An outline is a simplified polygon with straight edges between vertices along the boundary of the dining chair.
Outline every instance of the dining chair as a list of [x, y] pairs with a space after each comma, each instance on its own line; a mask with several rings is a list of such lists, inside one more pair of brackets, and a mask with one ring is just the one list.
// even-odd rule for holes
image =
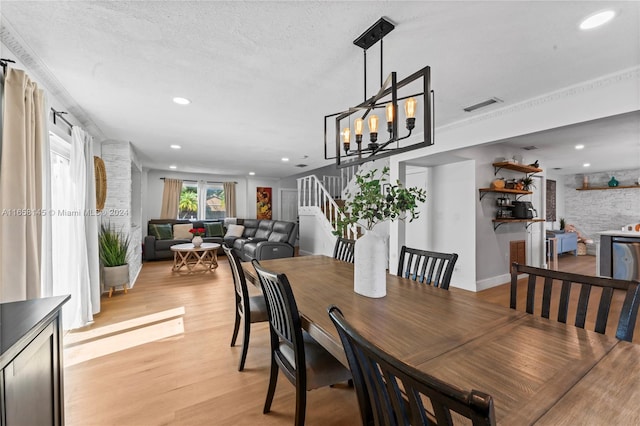
[[580, 288], [576, 308], [576, 313], [574, 325], [581, 328], [585, 327], [592, 287], [602, 288], [602, 292], [599, 301], [594, 331], [605, 335], [606, 328], [614, 291], [626, 292], [616, 330], [616, 337], [621, 340], [632, 341], [640, 300], [640, 282], [563, 272], [523, 265], [513, 262], [511, 271], [510, 307], [516, 310], [517, 300], [518, 274], [528, 274], [526, 301], [526, 312], [534, 315], [536, 299], [536, 285], [542, 286], [542, 298], [539, 312], [542, 317], [549, 319], [552, 305], [551, 301], [553, 288], [560, 287], [559, 303], [557, 313], [557, 321], [567, 323], [568, 314], [574, 310], [569, 308], [571, 299], [572, 284], [577, 284]]
[[235, 346], [240, 326], [241, 320], [243, 323], [243, 337], [241, 354], [238, 371], [243, 371], [248, 350], [251, 326], [252, 323], [265, 322], [268, 318], [265, 300], [263, 295], [250, 296], [248, 291], [245, 274], [241, 266], [241, 261], [235, 253], [232, 248], [223, 243], [222, 247], [228, 259], [232, 271], [232, 275], [235, 289], [235, 305], [236, 303], [234, 329], [231, 341], [231, 347]]
[[341, 237], [337, 237], [335, 245], [333, 254], [333, 258], [347, 262], [354, 263], [354, 256], [355, 240], [345, 238]]
[[338, 307], [331, 305], [328, 309], [328, 313], [338, 332], [351, 370], [356, 391], [363, 425], [452, 425], [452, 411], [469, 419], [473, 425], [496, 425], [493, 397], [477, 390], [465, 391], [418, 370], [387, 353], [365, 338], [346, 320]]
[[301, 321], [293, 293], [286, 275], [274, 273], [262, 268], [257, 259], [252, 261], [258, 276], [267, 302], [267, 309], [270, 327], [271, 345], [271, 364], [269, 385], [263, 412], [267, 414], [270, 410], [276, 387], [279, 368], [284, 375], [296, 388], [296, 399], [295, 424], [299, 426], [304, 425], [306, 406], [306, 391], [347, 381], [351, 379], [351, 372], [346, 368], [310, 336], [307, 332], [302, 330]]
[[403, 246], [400, 254], [397, 275], [446, 290], [448, 290], [454, 267], [458, 257], [457, 253], [444, 253], [422, 250]]

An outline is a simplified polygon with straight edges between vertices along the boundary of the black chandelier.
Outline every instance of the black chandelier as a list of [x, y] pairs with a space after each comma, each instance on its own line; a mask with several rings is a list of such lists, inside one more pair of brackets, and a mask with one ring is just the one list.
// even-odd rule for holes
[[[364, 52], [364, 101], [360, 104], [344, 111], [324, 116], [324, 125], [325, 159], [335, 159], [338, 168], [359, 164], [396, 154], [428, 146], [433, 144], [433, 110], [432, 106], [433, 94], [430, 85], [430, 66], [425, 67], [402, 80], [397, 81], [396, 73], [392, 72], [383, 83], [383, 38], [396, 27], [385, 18], [381, 18], [354, 41], [354, 44], [362, 48]], [[380, 74], [381, 86], [377, 94], [367, 99], [366, 78], [366, 50], [380, 41]], [[379, 117], [374, 113], [376, 109], [384, 109], [387, 126], [388, 140], [379, 141]], [[399, 101], [404, 101], [407, 134], [399, 137], [398, 114], [398, 105]], [[412, 137], [412, 133], [416, 126], [416, 113], [420, 106], [420, 100], [422, 100], [422, 117], [419, 121], [424, 138]], [[367, 120], [369, 135], [369, 143], [363, 144], [364, 125]], [[352, 145], [351, 118], [355, 115], [354, 123], [355, 146]], [[329, 120], [335, 116], [335, 135], [331, 134]], [[335, 156], [330, 152], [335, 139]]]

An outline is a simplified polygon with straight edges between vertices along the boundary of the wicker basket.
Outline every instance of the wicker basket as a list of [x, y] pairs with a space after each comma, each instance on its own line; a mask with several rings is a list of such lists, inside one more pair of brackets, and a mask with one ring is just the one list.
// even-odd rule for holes
[[587, 247], [586, 243], [582, 242], [578, 242], [577, 247], [577, 255], [586, 255], [587, 253]]

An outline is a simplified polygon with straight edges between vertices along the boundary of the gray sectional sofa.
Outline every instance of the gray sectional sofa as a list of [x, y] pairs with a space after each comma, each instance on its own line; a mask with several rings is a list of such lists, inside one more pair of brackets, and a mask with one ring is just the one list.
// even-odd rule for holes
[[[183, 224], [192, 224], [194, 228], [205, 228], [206, 224], [219, 224], [220, 232], [216, 233], [218, 235], [204, 235], [203, 242], [223, 244], [224, 230], [223, 222], [219, 221], [195, 221], [175, 219], [153, 219], [149, 221], [147, 235], [144, 239], [143, 248], [143, 257], [145, 261], [153, 260], [172, 259], [174, 254], [170, 249], [171, 245], [190, 243], [192, 239], [182, 238], [174, 238], [173, 234], [173, 230], [168, 238], [157, 238], [153, 233], [151, 229], [152, 225], [168, 225], [172, 230], [174, 225]], [[218, 254], [224, 253], [220, 247]]]
[[[234, 250], [241, 260], [248, 261], [253, 259], [264, 260], [294, 256], [294, 248], [298, 233], [298, 225], [293, 222], [270, 220], [246, 219], [235, 219], [235, 225], [243, 226], [241, 235], [235, 236], [225, 235], [227, 228], [232, 222], [175, 220], [167, 219], [151, 219], [149, 223], [147, 235], [144, 239], [143, 256], [145, 261], [165, 259], [173, 259], [173, 253], [170, 249], [171, 245], [190, 243], [191, 239], [175, 238], [173, 233], [168, 234], [166, 229], [173, 229], [173, 225], [186, 224], [193, 224], [193, 228], [203, 228], [207, 224], [218, 223], [223, 230], [213, 235], [206, 234], [202, 241], [221, 244], [225, 243]], [[165, 234], [159, 233], [157, 228], [152, 230], [152, 225], [161, 225]], [[217, 254], [224, 254], [221, 247]]]
[[245, 219], [243, 220], [238, 220], [238, 225], [244, 226], [241, 237], [225, 237], [224, 242], [235, 251], [241, 260], [246, 261], [250, 261], [253, 259], [263, 260], [289, 257], [293, 257], [295, 244], [298, 234], [298, 223], [272, 220]]

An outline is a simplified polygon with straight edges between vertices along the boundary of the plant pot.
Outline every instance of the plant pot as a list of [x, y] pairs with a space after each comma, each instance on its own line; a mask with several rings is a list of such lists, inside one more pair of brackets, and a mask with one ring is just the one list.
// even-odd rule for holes
[[374, 298], [380, 298], [386, 296], [386, 252], [385, 241], [383, 237], [372, 231], [366, 231], [365, 235], [358, 239], [355, 244], [354, 263], [354, 291], [364, 296]]
[[196, 248], [201, 246], [203, 242], [203, 240], [201, 236], [194, 236], [192, 240], [192, 243]]
[[107, 289], [111, 287], [122, 286], [126, 286], [129, 282], [129, 268], [128, 263], [124, 265], [116, 266], [111, 267], [103, 266], [103, 278], [104, 288]]

